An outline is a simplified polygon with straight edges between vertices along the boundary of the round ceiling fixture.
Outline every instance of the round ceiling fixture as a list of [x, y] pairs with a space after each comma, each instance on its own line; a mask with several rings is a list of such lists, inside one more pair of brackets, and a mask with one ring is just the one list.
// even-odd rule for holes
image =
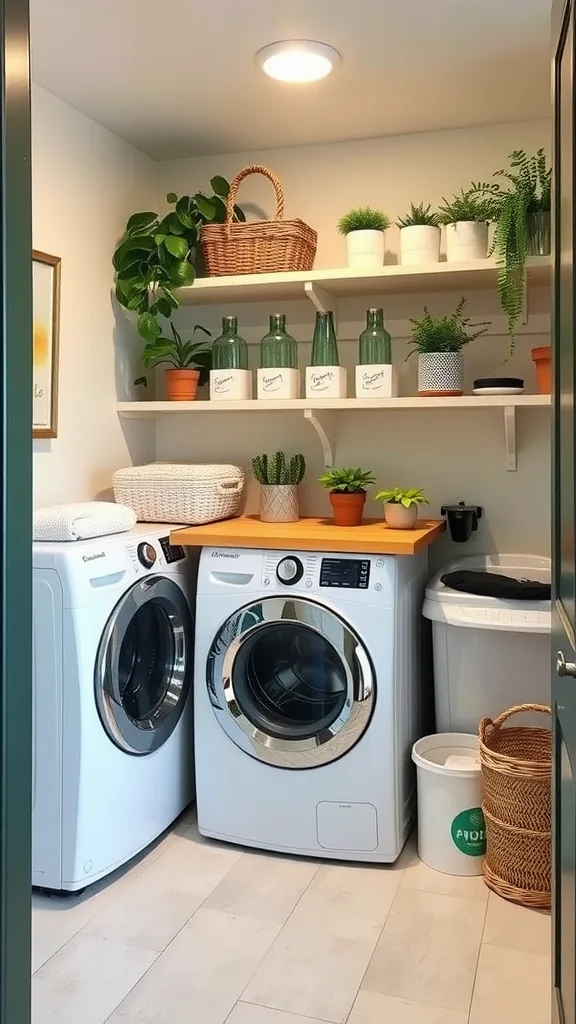
[[305, 83], [317, 81], [327, 76], [341, 60], [340, 55], [337, 50], [327, 44], [308, 40], [286, 40], [270, 44], [258, 51], [255, 58], [257, 63], [265, 74], [277, 80], [290, 83]]

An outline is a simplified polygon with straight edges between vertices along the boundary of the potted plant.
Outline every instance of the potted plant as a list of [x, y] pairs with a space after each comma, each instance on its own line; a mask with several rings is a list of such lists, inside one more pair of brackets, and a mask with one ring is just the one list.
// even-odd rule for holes
[[330, 469], [319, 478], [319, 482], [323, 488], [329, 490], [329, 497], [333, 512], [335, 525], [345, 527], [359, 526], [362, 521], [367, 486], [374, 484], [375, 480], [371, 471], [366, 471], [359, 468]]
[[445, 224], [446, 242], [446, 262], [462, 262], [487, 258], [488, 245], [488, 221], [495, 219], [495, 206], [491, 196], [482, 194], [478, 185], [472, 184], [468, 191], [463, 189], [450, 200], [443, 197], [443, 205], [439, 206], [440, 223]]
[[252, 458], [252, 467], [255, 478], [260, 484], [260, 518], [262, 522], [275, 523], [296, 522], [299, 518], [299, 501], [298, 488], [305, 475], [306, 465], [303, 454], [294, 455], [288, 462], [285, 452], [279, 451], [272, 455], [263, 454]]
[[338, 223], [338, 231], [346, 237], [348, 265], [350, 269], [376, 269], [383, 266], [385, 253], [385, 231], [390, 225], [390, 218], [382, 211], [368, 207], [354, 208], [343, 216]]
[[[141, 357], [144, 368], [148, 369], [164, 364], [169, 364], [170, 368], [165, 370], [166, 394], [169, 401], [192, 401], [196, 399], [197, 388], [208, 381], [211, 364], [211, 350], [202, 342], [194, 342], [191, 338], [184, 342], [171, 321], [170, 324], [172, 338], [161, 336], [146, 344]], [[210, 331], [200, 325], [195, 325], [193, 334], [200, 330], [210, 338]], [[147, 384], [146, 376], [136, 379], [135, 384]]]
[[417, 206], [411, 203], [410, 210], [406, 215], [398, 220], [397, 224], [400, 230], [400, 261], [402, 265], [426, 264], [439, 262], [440, 256], [440, 215], [431, 209], [430, 204], [421, 203]]
[[429, 500], [425, 496], [422, 489], [412, 489], [406, 490], [396, 487], [391, 489], [379, 491], [375, 496], [375, 500], [384, 502], [384, 518], [387, 525], [393, 529], [412, 529], [416, 525], [418, 514], [418, 505], [429, 504]]
[[537, 378], [538, 390], [539, 394], [551, 394], [552, 388], [552, 371], [551, 362], [552, 350], [551, 346], [539, 346], [531, 349], [531, 358], [535, 365]]
[[[457, 396], [463, 394], [463, 362], [462, 351], [463, 347], [486, 332], [490, 322], [474, 322], [463, 316], [466, 299], [462, 298], [451, 316], [433, 317], [425, 306], [423, 318], [409, 318], [413, 328], [411, 343], [412, 347], [407, 358], [415, 352], [418, 352], [418, 393], [423, 396]], [[472, 333], [468, 333], [474, 328], [482, 328]]]
[[333, 313], [329, 311], [322, 312], [318, 311], [316, 316], [311, 355], [310, 364], [306, 369], [306, 397], [331, 398], [346, 398], [347, 392], [347, 370], [340, 365], [338, 348], [334, 324]]

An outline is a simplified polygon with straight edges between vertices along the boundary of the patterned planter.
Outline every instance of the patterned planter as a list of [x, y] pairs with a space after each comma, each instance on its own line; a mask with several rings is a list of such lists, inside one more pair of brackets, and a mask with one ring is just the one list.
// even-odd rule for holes
[[440, 352], [438, 353], [421, 353], [418, 357], [418, 394], [425, 396], [458, 396], [463, 394], [463, 357], [461, 352]]
[[265, 485], [261, 484], [260, 520], [269, 523], [280, 523], [295, 522], [299, 520], [299, 504], [298, 485], [287, 484], [283, 485]]

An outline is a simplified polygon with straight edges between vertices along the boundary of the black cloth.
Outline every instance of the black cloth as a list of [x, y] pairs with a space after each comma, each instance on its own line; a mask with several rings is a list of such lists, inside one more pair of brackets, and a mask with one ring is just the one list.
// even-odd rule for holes
[[469, 570], [461, 570], [445, 574], [441, 577], [441, 581], [445, 586], [462, 592], [502, 599], [534, 601], [540, 601], [551, 600], [551, 588], [550, 584], [522, 579], [518, 579], [494, 573]]

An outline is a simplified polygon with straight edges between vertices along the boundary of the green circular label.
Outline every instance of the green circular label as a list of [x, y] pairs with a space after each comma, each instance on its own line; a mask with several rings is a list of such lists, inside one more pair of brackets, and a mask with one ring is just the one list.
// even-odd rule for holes
[[481, 807], [475, 807], [460, 812], [453, 820], [451, 827], [452, 840], [459, 851], [468, 856], [483, 856], [486, 851], [486, 840], [484, 816]]

